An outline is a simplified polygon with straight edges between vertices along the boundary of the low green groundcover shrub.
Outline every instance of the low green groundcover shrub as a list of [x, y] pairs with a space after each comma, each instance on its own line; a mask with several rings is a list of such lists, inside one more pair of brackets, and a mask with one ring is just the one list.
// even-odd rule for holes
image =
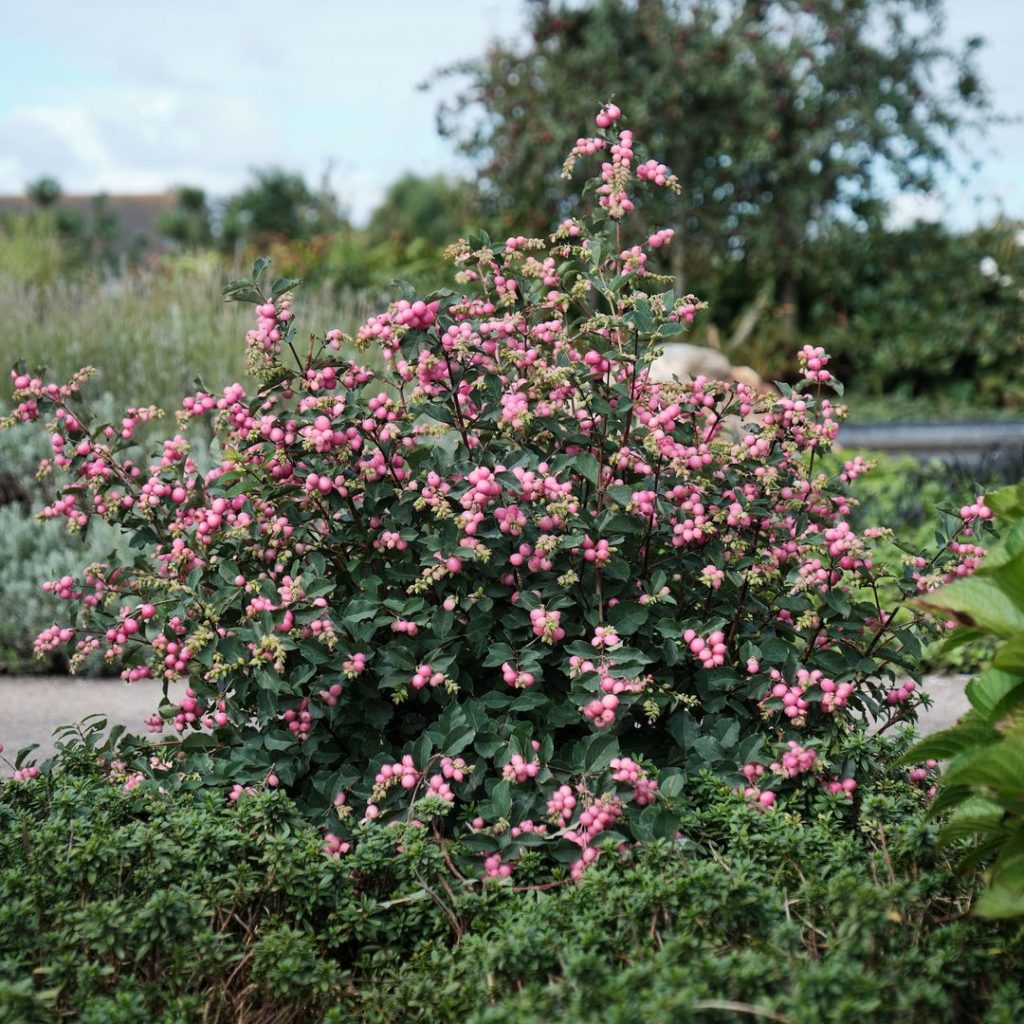
[[[168, 779], [168, 792], [123, 784], [125, 768], [82, 746], [38, 779], [0, 784], [0, 1018], [7, 1024], [43, 1024], [64, 1018], [106, 1024], [205, 1022], [433, 1022], [542, 1024], [551, 1021], [723, 1024], [760, 1019], [806, 1024], [979, 1022], [1009, 1024], [1024, 1016], [1024, 942], [1021, 931], [967, 917], [973, 891], [954, 872], [921, 813], [925, 795], [901, 776], [882, 773], [859, 793], [856, 807], [825, 807], [803, 819], [779, 810], [761, 812], [708, 774], [695, 780], [680, 815], [681, 836], [607, 855], [577, 882], [534, 887], [526, 880], [457, 880], [424, 826], [364, 827], [352, 853], [341, 859], [324, 856], [321, 837], [283, 793], [267, 792], [228, 804], [212, 791], [188, 793]], [[892, 760], [878, 738], [872, 751], [881, 764]]]

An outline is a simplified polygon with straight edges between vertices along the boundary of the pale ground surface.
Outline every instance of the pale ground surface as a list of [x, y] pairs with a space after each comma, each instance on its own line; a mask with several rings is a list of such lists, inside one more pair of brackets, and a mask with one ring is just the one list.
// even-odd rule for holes
[[[106, 713], [109, 725], [124, 723], [132, 732], [145, 733], [143, 720], [155, 711], [160, 701], [160, 684], [152, 681], [129, 684], [116, 680], [82, 680], [60, 677], [0, 677], [0, 741], [5, 747], [4, 756], [12, 759], [18, 749], [31, 743], [41, 744], [34, 756], [40, 760], [54, 753], [52, 733], [57, 726], [81, 720], [88, 715], [100, 712]], [[969, 708], [963, 690], [969, 676], [925, 676], [922, 689], [933, 698], [934, 707], [921, 713], [920, 726], [922, 732], [928, 734], [951, 726]], [[172, 700], [181, 695], [182, 688], [180, 684], [169, 692]], [[0, 774], [7, 775], [11, 769], [0, 762]]]
[[[134, 733], [143, 734], [147, 731], [143, 720], [155, 712], [161, 700], [161, 683], [150, 680], [129, 685], [118, 679], [87, 680], [70, 677], [24, 677], [0, 676], [0, 741], [5, 749], [2, 756], [12, 760], [18, 749], [33, 743], [41, 744], [32, 756], [41, 761], [55, 752], [52, 731], [62, 725], [77, 722], [91, 714], [105, 713], [109, 726], [124, 724]], [[183, 684], [170, 688], [169, 695], [173, 701], [183, 694]], [[0, 761], [0, 775], [9, 775], [10, 768]]]

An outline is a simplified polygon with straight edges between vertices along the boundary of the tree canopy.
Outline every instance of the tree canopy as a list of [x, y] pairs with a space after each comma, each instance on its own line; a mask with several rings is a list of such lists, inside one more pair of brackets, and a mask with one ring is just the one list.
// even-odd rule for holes
[[439, 109], [439, 127], [478, 167], [481, 192], [494, 216], [511, 224], [529, 217], [538, 231], [551, 206], [566, 208], [573, 185], [559, 181], [558, 169], [584, 117], [591, 118], [595, 100], [618, 99], [627, 115], [626, 124], [648, 141], [681, 180], [680, 202], [650, 204], [645, 212], [653, 224], [677, 228], [673, 270], [681, 282], [706, 270], [706, 261], [752, 260], [764, 277], [794, 280], [806, 242], [835, 219], [877, 222], [893, 189], [930, 189], [968, 127], [987, 124], [990, 103], [975, 64], [978, 39], [958, 48], [944, 42], [942, 0], [591, 0], [585, 3], [532, 0], [525, 40], [493, 44], [481, 58], [445, 69], [463, 82], [461, 93]]

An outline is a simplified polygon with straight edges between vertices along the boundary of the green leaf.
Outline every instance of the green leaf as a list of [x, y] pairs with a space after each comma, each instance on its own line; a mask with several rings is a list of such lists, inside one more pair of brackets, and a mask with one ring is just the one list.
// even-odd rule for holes
[[637, 837], [643, 842], [653, 842], [659, 840], [673, 840], [678, 832], [679, 821], [677, 816], [673, 814], [666, 808], [655, 803], [645, 807], [638, 817], [634, 826]]
[[685, 323], [674, 321], [666, 321], [658, 326], [657, 332], [657, 336], [664, 338], [675, 337], [687, 333], [689, 329]]
[[281, 295], [293, 290], [302, 284], [302, 278], [286, 278], [282, 277], [274, 280], [271, 289], [271, 298], [275, 300]]
[[513, 701], [509, 710], [522, 712], [527, 711], [534, 710], [549, 704], [550, 700], [545, 694], [537, 690], [529, 689], [524, 692]]
[[659, 785], [658, 792], [661, 797], [668, 799], [672, 799], [681, 795], [684, 790], [685, 782], [683, 775], [678, 769], [667, 769], [659, 779]]
[[494, 817], [501, 818], [507, 817], [511, 810], [512, 801], [510, 783], [503, 779], [495, 784], [490, 792], [489, 797]]
[[790, 655], [792, 648], [788, 643], [776, 638], [771, 638], [760, 645], [762, 653], [763, 660], [769, 664], [775, 665], [784, 663]]
[[584, 757], [584, 766], [586, 771], [597, 771], [606, 769], [611, 759], [619, 755], [619, 746], [618, 739], [615, 735], [607, 733], [599, 733], [592, 736], [586, 745], [586, 751]]
[[839, 591], [833, 590], [827, 590], [824, 596], [825, 603], [834, 610], [844, 619], [848, 619], [851, 614], [851, 605], [847, 596]]
[[270, 751], [284, 751], [292, 748], [296, 745], [297, 741], [292, 735], [282, 736], [273, 735], [268, 733], [263, 736], [263, 746]]
[[997, 830], [1004, 816], [1002, 808], [997, 804], [979, 797], [974, 797], [967, 800], [951, 814], [937, 836], [937, 843], [942, 846], [979, 835], [989, 834]]
[[441, 749], [446, 755], [451, 756], [459, 754], [470, 746], [476, 737], [476, 729], [470, 723], [453, 727], [445, 736], [441, 744]]
[[229, 282], [222, 290], [222, 296], [226, 302], [234, 302], [261, 303], [263, 299], [262, 293], [249, 281], [240, 279]]
[[413, 759], [416, 766], [420, 771], [425, 770], [429, 760], [433, 747], [430, 737], [425, 732], [416, 742], [413, 747]]
[[573, 457], [573, 463], [578, 473], [592, 483], [597, 485], [600, 481], [600, 466], [595, 456], [589, 453], [581, 453]]
[[1003, 568], [1010, 570], [1005, 577], [996, 575], [987, 576], [977, 575], [960, 579], [914, 602], [945, 618], [951, 618], [969, 627], [978, 627], [1001, 636], [1011, 638], [1024, 633], [1024, 593], [1016, 583], [1015, 576], [1018, 571], [1024, 572], [1024, 556], [1020, 556]]
[[630, 317], [641, 335], [648, 336], [654, 331], [655, 323], [654, 316], [650, 301], [646, 297], [637, 299], [634, 310]]
[[965, 692], [973, 707], [988, 720], [994, 710], [1006, 696], [1019, 686], [1024, 686], [1024, 679], [1012, 674], [994, 669], [990, 669], [966, 683]]
[[1009, 641], [1000, 647], [993, 659], [993, 667], [1007, 673], [1016, 673], [1024, 676], [1024, 636]]
[[608, 620], [615, 628], [617, 633], [622, 636], [630, 636], [646, 623], [649, 617], [649, 607], [632, 601], [621, 601], [608, 610]]
[[920, 763], [929, 759], [947, 760], [968, 750], [992, 742], [997, 736], [989, 723], [976, 713], [969, 713], [958, 725], [931, 735], [915, 745], [899, 759], [899, 763], [904, 764]]
[[253, 283], [258, 285], [259, 280], [263, 273], [272, 263], [272, 259], [266, 256], [259, 256], [253, 263], [251, 269], [251, 279]]
[[983, 892], [973, 908], [973, 913], [980, 917], [991, 919], [1009, 919], [1024, 916], [1024, 894], [1010, 891], [998, 886], [992, 886]]
[[996, 514], [1000, 520], [1019, 520], [1024, 518], [1024, 481], [990, 493], [985, 496], [985, 502]]
[[681, 750], [685, 752], [691, 750], [700, 733], [700, 726], [687, 710], [674, 712], [667, 721], [667, 730]]
[[1024, 797], [1024, 743], [1020, 739], [1008, 738], [990, 745], [959, 760], [947, 770], [945, 780], [950, 784], [961, 784], [986, 787], [999, 795], [1013, 798]]

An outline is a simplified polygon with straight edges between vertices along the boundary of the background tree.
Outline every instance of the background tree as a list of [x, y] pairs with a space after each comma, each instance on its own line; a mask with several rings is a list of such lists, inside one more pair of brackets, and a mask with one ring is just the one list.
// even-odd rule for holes
[[34, 204], [43, 209], [53, 206], [58, 200], [62, 194], [62, 190], [58, 180], [51, 176], [43, 176], [27, 184], [25, 189], [26, 195]]
[[390, 240], [407, 247], [416, 240], [422, 240], [438, 250], [450, 244], [474, 221], [478, 203], [473, 185], [437, 175], [428, 177], [407, 173], [390, 185], [381, 203], [372, 213], [367, 228], [369, 236], [375, 240]]
[[796, 285], [806, 244], [836, 221], [878, 223], [893, 188], [929, 189], [939, 169], [951, 165], [954, 146], [969, 127], [987, 124], [990, 105], [975, 66], [977, 39], [958, 49], [942, 42], [942, 0], [593, 0], [585, 4], [531, 0], [526, 45], [495, 43], [482, 58], [446, 69], [465, 83], [460, 95], [439, 109], [439, 128], [477, 163], [481, 193], [498, 222], [531, 220], [538, 231], [553, 199], [564, 211], [573, 186], [559, 183], [557, 168], [576, 138], [575, 126], [592, 114], [594, 97], [616, 98], [625, 106], [629, 124], [668, 162], [683, 184], [680, 204], [652, 204], [645, 213], [653, 225], [676, 227], [671, 266], [680, 287], [733, 263], [743, 263], [745, 275], [783, 302], [792, 332], [797, 304]]
[[199, 187], [183, 186], [177, 189], [175, 208], [160, 215], [157, 225], [160, 234], [188, 250], [194, 250], [209, 246], [212, 240], [212, 216], [205, 191]]
[[253, 171], [255, 181], [228, 201], [225, 208], [222, 229], [222, 239], [229, 248], [245, 243], [265, 243], [274, 239], [304, 240], [335, 229], [341, 221], [336, 197], [325, 188], [314, 191], [300, 175], [274, 168]]

